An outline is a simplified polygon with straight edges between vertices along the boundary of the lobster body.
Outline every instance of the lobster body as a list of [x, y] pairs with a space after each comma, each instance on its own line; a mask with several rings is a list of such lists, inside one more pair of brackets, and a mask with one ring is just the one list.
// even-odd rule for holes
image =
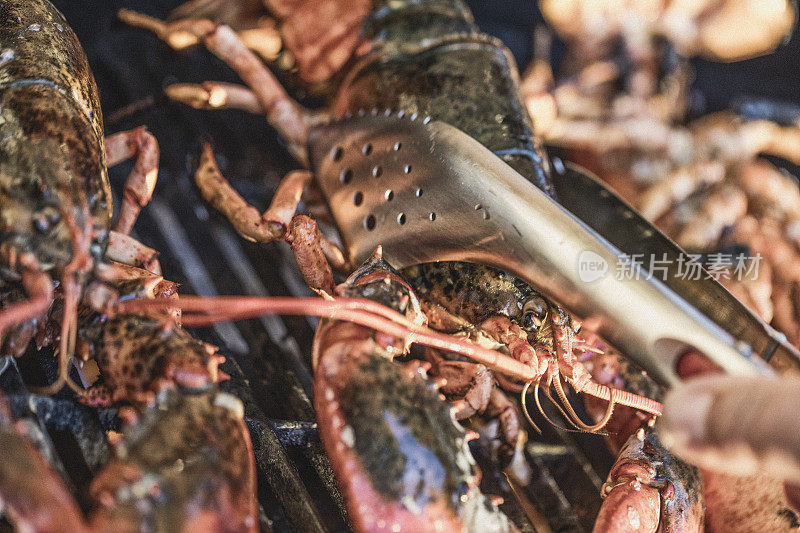
[[404, 269], [403, 273], [425, 302], [433, 303], [442, 307], [452, 314], [466, 320], [469, 324], [476, 325], [493, 316], [503, 315], [523, 327], [529, 334], [531, 342], [546, 341], [547, 331], [543, 324], [537, 326], [536, 321], [543, 323], [546, 315], [554, 305], [523, 281], [509, 274], [491, 267], [470, 263], [441, 261], [437, 263], [429, 263]]
[[[112, 210], [110, 189], [104, 161], [102, 120], [97, 90], [84, 53], [75, 35], [59, 12], [46, 0], [9, 0], [0, 7], [0, 148], [0, 242], [3, 246], [2, 263], [13, 272], [15, 268], [14, 260], [20, 253], [33, 252], [42, 269], [58, 271], [72, 261], [75, 236], [71, 234], [68, 219], [72, 219], [75, 229], [94, 243], [93, 252], [96, 258], [104, 252]], [[9, 246], [17, 253], [9, 254]]]
[[408, 1], [377, 1], [363, 28], [371, 50], [357, 58], [345, 74], [334, 101], [334, 113], [339, 116], [375, 108], [425, 116], [455, 126], [483, 144], [538, 187], [552, 195], [554, 191], [544, 157], [519, 89], [519, 75], [513, 59], [501, 42], [479, 31], [468, 9], [461, 0]]

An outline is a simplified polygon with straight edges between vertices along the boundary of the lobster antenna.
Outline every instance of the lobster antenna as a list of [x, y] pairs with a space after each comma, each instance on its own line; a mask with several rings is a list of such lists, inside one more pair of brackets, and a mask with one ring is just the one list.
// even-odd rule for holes
[[113, 312], [119, 313], [142, 312], [167, 308], [180, 308], [182, 312], [182, 323], [184, 327], [198, 327], [221, 321], [238, 320], [266, 314], [299, 315], [313, 315], [335, 320], [350, 321], [403, 339], [407, 342], [443, 349], [463, 355], [492, 369], [523, 379], [534, 379], [538, 377], [535, 369], [500, 352], [410, 322], [406, 317], [387, 307], [372, 301], [352, 298], [339, 298], [329, 301], [321, 298], [267, 297], [201, 297], [183, 296], [176, 299], [148, 299], [140, 298], [118, 302]]
[[575, 432], [579, 433], [582, 432], [567, 413], [565, 411], [559, 403], [552, 395], [548, 389], [544, 389], [545, 395], [558, 410], [564, 419], [573, 427], [567, 428], [553, 422], [544, 411], [538, 394], [538, 388], [535, 392], [535, 397], [537, 404], [537, 406], [541, 413], [548, 421], [552, 425], [566, 432]]
[[[523, 412], [528, 422], [533, 428], [537, 433], [542, 434], [541, 430], [533, 420], [529, 413], [526, 402], [527, 393], [530, 386], [533, 380], [526, 382], [522, 389], [521, 394], [521, 405], [523, 409]], [[538, 390], [538, 381], [536, 381], [536, 386]]]
[[599, 422], [593, 425], [589, 425], [582, 421], [569, 402], [560, 380], [560, 376], [557, 376], [555, 387], [558, 395], [569, 415], [570, 420], [575, 426], [584, 431], [592, 433], [596, 433], [606, 425], [610, 419], [615, 405], [614, 390], [609, 388], [610, 399], [608, 407], [604, 416]]
[[[461, 354], [498, 372], [522, 380], [537, 380], [541, 375], [532, 367], [497, 351], [413, 323], [404, 316], [389, 308], [373, 301], [345, 297], [328, 300], [316, 297], [306, 298], [280, 297], [224, 296], [212, 297], [182, 296], [176, 299], [153, 299], [139, 298], [118, 302], [111, 313], [135, 313], [176, 308], [182, 309], [182, 322], [185, 327], [202, 327], [221, 321], [240, 320], [266, 314], [297, 315], [313, 315], [335, 320], [350, 321], [403, 339], [407, 342], [434, 347]], [[615, 389], [617, 403], [659, 415], [662, 407], [658, 402]], [[581, 392], [604, 399], [609, 397], [608, 389], [590, 380]]]
[[[29, 387], [29, 391], [42, 395], [51, 395], [56, 393], [66, 384], [75, 392], [79, 394], [84, 390], [69, 378], [69, 363], [73, 356], [76, 343], [78, 324], [78, 302], [81, 296], [80, 286], [76, 277], [89, 259], [88, 252], [90, 244], [87, 238], [80, 230], [76, 222], [73, 209], [70, 205], [66, 210], [65, 222], [71, 234], [73, 246], [73, 256], [71, 262], [65, 267], [61, 281], [64, 303], [58, 357], [58, 377], [53, 383], [44, 387]], [[88, 221], [90, 217], [85, 197], [82, 208], [84, 218]]]
[[615, 389], [609, 387], [610, 400], [607, 408], [606, 412], [603, 417], [595, 426], [597, 426], [597, 430], [593, 431], [599, 434], [599, 430], [606, 426], [610, 420], [614, 410], [615, 404], [615, 400], [614, 395]]

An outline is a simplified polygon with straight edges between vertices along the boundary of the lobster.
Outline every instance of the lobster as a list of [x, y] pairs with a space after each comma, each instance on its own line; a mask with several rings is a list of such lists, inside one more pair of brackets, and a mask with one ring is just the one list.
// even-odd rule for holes
[[[345, 66], [335, 77], [337, 87], [331, 101], [332, 113], [339, 118], [384, 108], [413, 118], [425, 116], [452, 124], [473, 136], [537, 186], [552, 195], [548, 166], [518, 91], [518, 78], [513, 61], [499, 42], [478, 32], [466, 7], [459, 1], [376, 2], [368, 15], [359, 3], [332, 32], [344, 34], [346, 55], [332, 42], [317, 48], [318, 55], [335, 49], [336, 64]], [[398, 316], [338, 294], [331, 268], [348, 271], [348, 259], [322, 232], [313, 218], [295, 212], [302, 197], [314, 208], [314, 174], [304, 170], [291, 173], [280, 184], [270, 207], [261, 215], [228, 184], [217, 167], [210, 146], [205, 145], [195, 179], [202, 196], [228, 218], [242, 237], [263, 243], [283, 239], [291, 245], [301, 271], [309, 286], [331, 302], [318, 299], [290, 302], [252, 298], [180, 299], [173, 304], [183, 309], [185, 324], [200, 325], [216, 320], [242, 318], [263, 312], [327, 314], [342, 320], [356, 321], [358, 325], [341, 326], [349, 343], [336, 343], [337, 349], [355, 353], [363, 349], [364, 326], [380, 328], [374, 335], [395, 352], [399, 349], [386, 336], [415, 341], [425, 340], [438, 348], [476, 356], [481, 349], [468, 342], [436, 345], [440, 338]], [[544, 379], [546, 395], [553, 386], [570, 423], [582, 429], [598, 430], [606, 420], [592, 426], [581, 421], [567, 401], [560, 374], [577, 390], [601, 396], [609, 402], [605, 419], [610, 418], [614, 404], [626, 404], [658, 413], [658, 404], [593, 383], [573, 352], [584, 345], [576, 337], [578, 324], [562, 309], [506, 273], [490, 272], [486, 276], [504, 278], [522, 308], [529, 298], [540, 306], [531, 312], [495, 305], [487, 316], [460, 317], [446, 306], [455, 291], [448, 291], [441, 301], [433, 302], [445, 323], [466, 326], [516, 357], [510, 362], [496, 352], [480, 354], [478, 359], [511, 376], [497, 379], [508, 387], [526, 392], [530, 383]], [[249, 47], [252, 43], [246, 34], [204, 18], [186, 18], [165, 22], [123, 9], [119, 18], [130, 24], [146, 28], [177, 49], [201, 43], [238, 72], [247, 87], [209, 82], [196, 86], [184, 84], [167, 88], [168, 95], [199, 108], [235, 107], [265, 114], [300, 162], [314, 168], [306, 148], [309, 129], [322, 117], [298, 106]], [[345, 451], [355, 429], [341, 424], [341, 410], [351, 408], [334, 399], [340, 389], [326, 395], [333, 401], [331, 417], [324, 404], [317, 404], [321, 433], [341, 484], [350, 492], [353, 484], [363, 488], [363, 472]], [[357, 505], [351, 496], [350, 514], [360, 530], [382, 527], [369, 520], [370, 505]], [[360, 373], [335, 357], [331, 366], [343, 372], [342, 377], [330, 376], [340, 388]], [[189, 3], [178, 11], [183, 16], [216, 14], [212, 6]], [[461, 275], [471, 268], [447, 263], [417, 267], [424, 277], [439, 269], [451, 269]], [[161, 308], [159, 302], [125, 302], [118, 308], [127, 312]], [[361, 27], [363, 39], [349, 39], [355, 28]], [[473, 289], [466, 277], [457, 287]]]
[[114, 439], [113, 457], [94, 479], [90, 491], [97, 505], [87, 520], [58, 475], [38, 452], [26, 431], [26, 425], [12, 418], [4, 398], [0, 396], [0, 439], [7, 457], [0, 466], [0, 498], [12, 523], [21, 529], [36, 531], [126, 531], [155, 530], [256, 531], [255, 468], [250, 437], [243, 420], [243, 407], [238, 398], [211, 388], [166, 390], [134, 420], [130, 417], [121, 437]]
[[[391, 109], [412, 117], [427, 115], [432, 119], [445, 121], [471, 134], [529, 180], [552, 195], [548, 166], [517, 88], [518, 77], [513, 61], [499, 41], [478, 32], [467, 9], [461, 2], [377, 3], [362, 30], [366, 36], [348, 70], [340, 75], [342, 79], [331, 104], [336, 117], [365, 113], [366, 109]], [[311, 288], [327, 295], [334, 293], [332, 267], [347, 270], [348, 263], [342, 251], [323, 235], [316, 222], [304, 214], [295, 214], [302, 196], [313, 188], [313, 175], [307, 171], [292, 172], [281, 182], [270, 206], [263, 215], [245, 202], [223, 177], [214, 160], [210, 146], [205, 145], [195, 177], [199, 189], [205, 199], [225, 215], [244, 238], [267, 243], [283, 237], [292, 247], [302, 274]], [[152, 30], [176, 49], [201, 42], [238, 72], [248, 87], [236, 87], [237, 103], [249, 92], [251, 103], [255, 102], [288, 143], [288, 147], [303, 163], [308, 159], [305, 143], [310, 123], [319, 119], [296, 104], [234, 30], [206, 19], [186, 19], [167, 23], [123, 9], [119, 17], [128, 23]], [[569, 317], [560, 308], [549, 316], [558, 323], [553, 329], [558, 337], [567, 335]], [[190, 104], [209, 97], [208, 85], [196, 86]], [[483, 88], [483, 80], [494, 76], [491, 85], [477, 98], [478, 87]], [[427, 21], [410, 29], [405, 16]], [[192, 88], [182, 83], [179, 97], [187, 96]], [[451, 105], [454, 90], [464, 109]], [[224, 107], [225, 97], [213, 105]], [[597, 390], [589, 385], [586, 392]]]
[[[154, 138], [142, 128], [104, 138], [96, 87], [80, 44], [61, 14], [47, 1], [14, 1], [0, 6], [0, 98], [2, 109], [0, 160], [0, 247], [2, 256], [0, 330], [4, 353], [21, 356], [35, 334], [39, 346], [59, 340], [59, 377], [39, 392], [52, 393], [69, 383], [83, 403], [97, 406], [126, 401], [144, 409], [141, 413], [131, 409], [119, 411], [128, 423], [123, 437], [115, 439], [114, 458], [96, 478], [93, 491], [99, 507], [87, 522], [62, 482], [26, 438], [23, 424], [15, 423], [3, 403], [0, 407], [0, 438], [8, 455], [0, 476], [0, 496], [11, 520], [20, 528], [41, 531], [176, 529], [185, 526], [217, 530], [254, 530], [256, 526], [255, 468], [249, 434], [244, 424], [241, 401], [216, 389], [217, 366], [223, 359], [210, 347], [192, 338], [175, 323], [176, 314], [107, 316], [103, 311], [119, 296], [170, 297], [176, 286], [162, 279], [155, 252], [127, 236], [140, 210], [151, 197], [157, 173], [158, 148]], [[104, 382], [85, 391], [69, 379], [67, 364], [75, 351], [83, 358], [95, 357], [103, 374]], [[125, 185], [121, 209], [114, 225], [106, 167], [133, 157], [137, 159]], [[52, 276], [59, 278], [58, 292], [53, 289]]]
[[[158, 170], [158, 144], [143, 127], [104, 138], [102, 119], [95, 82], [77, 38], [60, 13], [47, 0], [25, 1], [5, 1], [0, 9], [0, 104], [2, 111], [0, 154], [0, 289], [2, 304], [0, 311], [0, 338], [5, 353], [21, 356], [35, 333], [42, 330], [43, 319], [58, 293], [63, 302], [59, 346], [59, 375], [55, 382], [39, 391], [45, 393], [57, 392], [65, 383], [80, 391], [68, 376], [68, 363], [76, 347], [78, 302], [83, 298], [103, 308], [112, 296], [102, 282], [137, 271], [125, 267], [143, 267], [157, 273], [160, 269], [154, 251], [128, 236], [139, 212], [152, 195]], [[106, 167], [135, 157], [135, 164], [125, 183], [123, 201], [116, 221], [112, 224], [112, 199]], [[58, 289], [54, 289], [53, 277], [58, 279]]]

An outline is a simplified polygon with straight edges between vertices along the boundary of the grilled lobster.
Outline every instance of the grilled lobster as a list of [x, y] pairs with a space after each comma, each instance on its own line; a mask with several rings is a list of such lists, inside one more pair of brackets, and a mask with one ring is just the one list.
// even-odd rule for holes
[[[158, 149], [155, 139], [142, 128], [103, 138], [103, 126], [96, 86], [80, 44], [61, 14], [46, 0], [9, 0], [0, 7], [0, 162], [0, 296], [0, 341], [6, 354], [21, 355], [58, 292], [64, 303], [60, 337], [60, 377], [42, 392], [56, 392], [65, 382], [78, 389], [67, 376], [68, 362], [73, 353], [77, 328], [77, 306], [89, 281], [115, 277], [124, 263], [159, 271], [155, 252], [127, 236], [141, 208], [151, 197], [157, 173]], [[112, 227], [112, 200], [106, 167], [135, 156], [136, 163], [126, 183], [123, 202], [117, 220]], [[100, 290], [94, 291], [92, 300], [102, 306]], [[58, 290], [54, 289], [53, 277], [58, 279]]]

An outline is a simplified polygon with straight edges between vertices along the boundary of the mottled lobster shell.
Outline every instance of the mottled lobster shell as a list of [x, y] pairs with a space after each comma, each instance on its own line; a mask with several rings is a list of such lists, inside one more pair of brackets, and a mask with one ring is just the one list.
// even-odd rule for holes
[[554, 192], [547, 164], [519, 89], [519, 74], [513, 57], [500, 41], [480, 32], [466, 4], [459, 0], [378, 0], [366, 20], [363, 31], [368, 43], [368, 52], [357, 57], [346, 70], [334, 102], [334, 112], [338, 116], [376, 108], [427, 116], [454, 126], [476, 139], [541, 189], [553, 196]]
[[93, 481], [92, 492], [101, 505], [92, 518], [99, 529], [112, 528], [118, 531], [255, 531], [257, 526], [255, 465], [250, 436], [243, 420], [243, 406], [239, 400], [210, 386], [206, 391], [167, 390], [160, 395], [155, 405], [146, 409], [135, 424], [124, 430], [123, 440], [115, 448], [114, 457]]
[[[448, 531], [503, 532], [516, 531], [515, 525], [478, 489], [480, 475], [468, 447], [465, 431], [455, 420], [451, 407], [439, 398], [437, 387], [416, 362], [404, 364], [393, 362], [391, 353], [402, 351], [402, 342], [353, 323], [329, 321], [322, 323], [315, 334], [315, 359], [314, 400], [321, 438], [347, 505], [351, 521], [356, 531], [415, 531]], [[348, 279], [341, 291], [348, 296], [374, 299], [390, 305], [413, 320], [419, 308], [408, 286], [390, 266], [376, 255]]]
[[[62, 15], [46, 0], [4, 0], [0, 6], [0, 242], [22, 251], [33, 251], [44, 269], [61, 268], [72, 259], [72, 240], [63, 218], [71, 212], [80, 231], [93, 237], [95, 256], [102, 254], [107, 240], [106, 231], [112, 214], [111, 195], [104, 159], [102, 119], [97, 89], [82, 48]], [[13, 270], [14, 264], [5, 264]]]

